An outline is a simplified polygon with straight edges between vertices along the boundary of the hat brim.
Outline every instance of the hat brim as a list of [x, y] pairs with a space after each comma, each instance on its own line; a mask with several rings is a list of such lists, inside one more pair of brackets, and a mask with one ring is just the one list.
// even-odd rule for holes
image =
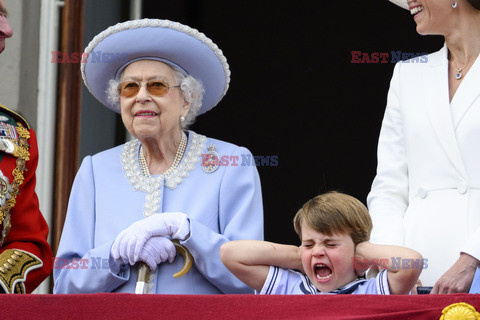
[[120, 112], [119, 106], [110, 104], [106, 94], [109, 80], [118, 78], [125, 67], [134, 61], [143, 60], [160, 60], [178, 68], [184, 73], [192, 76], [203, 83], [205, 91], [199, 115], [206, 112], [218, 104], [228, 89], [230, 78], [229, 66], [221, 50], [209, 39], [203, 33], [182, 24], [166, 20], [144, 19], [140, 20], [123, 22], [109, 28], [98, 35], [92, 40], [85, 50], [88, 55], [87, 61], [82, 64], [82, 76], [85, 84], [94, 97], [106, 106], [116, 112]]
[[405, 9], [409, 10], [409, 8], [407, 0], [389, 0], [393, 3]]

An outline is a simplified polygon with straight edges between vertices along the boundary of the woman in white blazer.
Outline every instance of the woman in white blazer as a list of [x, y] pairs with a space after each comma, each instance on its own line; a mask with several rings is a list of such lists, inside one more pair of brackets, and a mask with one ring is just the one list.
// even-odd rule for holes
[[417, 32], [422, 35], [439, 34], [445, 36], [445, 45], [441, 50], [422, 58], [398, 63], [395, 68], [388, 96], [387, 106], [380, 134], [378, 148], [378, 168], [367, 202], [374, 224], [371, 241], [379, 243], [403, 245], [419, 251], [424, 257], [424, 269], [420, 278], [423, 286], [433, 286], [432, 293], [468, 292], [476, 270], [480, 265], [480, 60], [480, 0], [407, 0], [390, 0], [410, 11], [417, 25]]

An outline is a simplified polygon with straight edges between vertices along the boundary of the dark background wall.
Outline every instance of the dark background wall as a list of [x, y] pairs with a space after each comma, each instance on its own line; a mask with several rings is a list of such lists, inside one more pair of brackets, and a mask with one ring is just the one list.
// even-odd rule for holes
[[[292, 226], [292, 218], [304, 202], [320, 193], [332, 190], [343, 191], [365, 202], [376, 168], [376, 145], [385, 107], [387, 93], [394, 65], [391, 52], [416, 53], [437, 51], [444, 43], [440, 37], [423, 37], [416, 34], [414, 22], [409, 13], [385, 0], [339, 1], [266, 1], [182, 0], [168, 1], [144, 0], [143, 17], [167, 19], [184, 23], [203, 32], [222, 49], [228, 60], [232, 73], [232, 79], [228, 93], [216, 108], [198, 118], [192, 129], [199, 133], [247, 147], [255, 156], [278, 156], [278, 166], [258, 166], [262, 183], [265, 218], [265, 240], [295, 244], [299, 242]], [[352, 51], [388, 53], [387, 63], [352, 63]]]

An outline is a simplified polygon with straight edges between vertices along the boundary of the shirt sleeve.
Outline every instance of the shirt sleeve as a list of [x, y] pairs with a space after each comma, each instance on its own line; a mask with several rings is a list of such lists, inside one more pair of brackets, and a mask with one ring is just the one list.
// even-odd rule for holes
[[282, 269], [278, 267], [270, 266], [269, 272], [267, 276], [266, 280], [259, 294], [275, 294], [279, 292], [279, 285], [282, 279]]
[[377, 293], [383, 295], [390, 295], [390, 293], [388, 281], [388, 270], [386, 269], [384, 269], [377, 275], [376, 279]]

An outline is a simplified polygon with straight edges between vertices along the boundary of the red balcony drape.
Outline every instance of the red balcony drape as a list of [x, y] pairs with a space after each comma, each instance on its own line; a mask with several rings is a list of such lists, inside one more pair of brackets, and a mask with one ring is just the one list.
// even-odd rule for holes
[[339, 320], [348, 319], [377, 320], [396, 319], [400, 320], [413, 319], [439, 319], [444, 308], [452, 304], [464, 302], [478, 310], [480, 306], [480, 295], [459, 294], [445, 295], [395, 296], [361, 295], [325, 295], [321, 296], [299, 295], [268, 296], [252, 295], [145, 295], [123, 294], [95, 294], [73, 295], [2, 295], [2, 314], [5, 318], [30, 319], [187, 319], [206, 319], [210, 320], [221, 319], [237, 320], [254, 319], [328, 319]]

